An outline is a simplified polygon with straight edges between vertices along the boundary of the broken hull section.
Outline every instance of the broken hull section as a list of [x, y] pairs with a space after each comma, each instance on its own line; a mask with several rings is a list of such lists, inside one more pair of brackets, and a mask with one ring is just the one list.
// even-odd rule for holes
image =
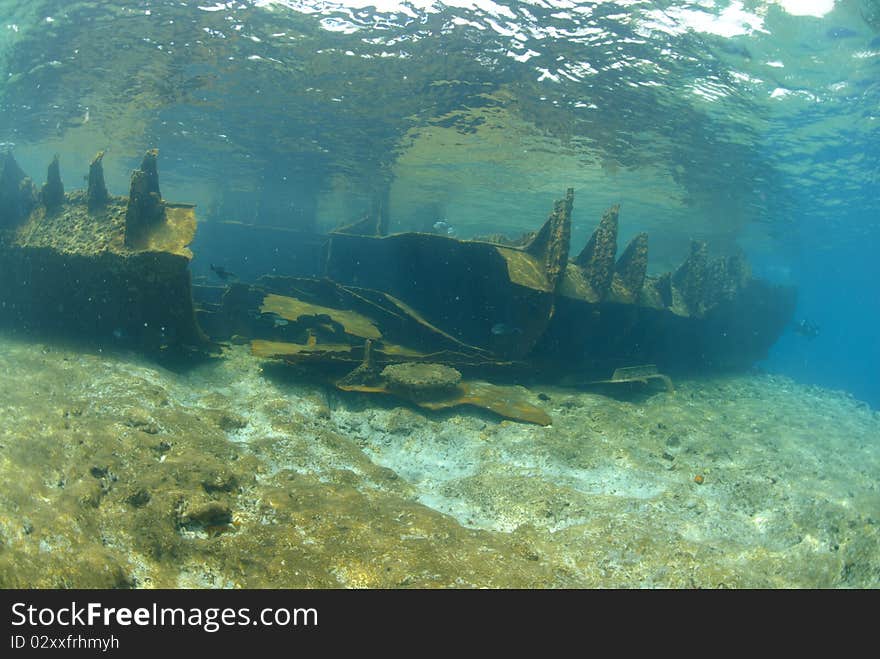
[[152, 353], [167, 350], [202, 350], [209, 341], [196, 322], [189, 265], [192, 254], [187, 248], [196, 230], [195, 214], [192, 205], [168, 203], [159, 194], [155, 151], [150, 151], [132, 177], [132, 190], [129, 198], [108, 196], [104, 183], [100, 152], [90, 166], [88, 190], [64, 193], [57, 157], [49, 167], [48, 182], [39, 193], [7, 153], [4, 157], [2, 176], [6, 178], [0, 197], [0, 323], [14, 330], [34, 334], [50, 334], [112, 342]]

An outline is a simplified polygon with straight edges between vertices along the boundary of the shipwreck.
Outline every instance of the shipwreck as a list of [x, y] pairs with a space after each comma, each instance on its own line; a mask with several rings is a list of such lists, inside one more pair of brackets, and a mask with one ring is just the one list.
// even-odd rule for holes
[[[569, 189], [537, 231], [520, 239], [463, 240], [446, 235], [412, 232], [387, 235], [387, 219], [377, 212], [322, 236], [311, 235], [291, 244], [289, 231], [278, 244], [289, 244], [290, 275], [265, 275], [252, 280], [193, 285], [190, 272], [191, 244], [197, 227], [194, 206], [163, 200], [159, 186], [156, 150], [150, 150], [133, 173], [128, 198], [109, 195], [104, 184], [101, 152], [90, 163], [87, 189], [65, 193], [57, 158], [49, 165], [46, 182], [39, 190], [8, 152], [0, 157], [0, 321], [19, 330], [60, 333], [90, 338], [113, 337], [141, 350], [207, 352], [226, 342], [249, 343], [255, 356], [300, 368], [345, 390], [393, 395], [432, 410], [466, 403], [490, 409], [502, 416], [544, 424], [551, 420], [515, 382], [587, 383], [661, 380], [671, 390], [670, 374], [747, 368], [764, 356], [792, 318], [795, 291], [754, 278], [743, 256], [710, 259], [706, 243], [693, 241], [687, 258], [675, 271], [648, 275], [648, 234], [641, 233], [618, 251], [618, 207], [607, 210], [585, 247], [571, 257], [570, 234], [574, 192]], [[257, 227], [263, 234], [285, 230]]]

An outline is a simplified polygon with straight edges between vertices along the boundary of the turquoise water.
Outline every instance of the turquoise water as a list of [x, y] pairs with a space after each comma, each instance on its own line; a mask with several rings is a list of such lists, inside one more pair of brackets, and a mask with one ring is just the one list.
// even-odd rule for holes
[[[99, 150], [117, 216], [88, 214], [71, 194], [64, 214], [35, 210], [35, 221], [0, 233], [0, 274], [10, 283], [24, 271], [23, 294], [0, 296], [31, 311], [27, 325], [7, 307], [0, 309], [0, 437], [4, 437], [0, 499], [0, 585], [179, 587], [597, 587], [877, 587], [877, 429], [880, 422], [880, 264], [880, 4], [876, 0], [476, 1], [94, 2], [0, 0], [0, 144], [39, 185], [56, 153], [67, 193], [84, 186], [89, 163]], [[533, 318], [544, 323], [528, 345], [564, 363], [583, 332], [559, 319], [576, 318], [602, 338], [569, 361], [632, 366], [633, 335], [652, 345], [654, 327], [703, 340], [724, 356], [725, 342], [670, 302], [640, 309], [588, 306], [510, 293], [517, 250], [399, 235], [379, 257], [356, 239], [336, 238], [335, 262], [327, 256], [327, 233], [369, 215], [386, 220], [390, 233], [423, 232], [458, 238], [516, 238], [538, 228], [569, 188], [575, 189], [570, 255], [579, 253], [608, 207], [620, 203], [619, 251], [642, 231], [649, 235], [648, 281], [680, 266], [695, 240], [706, 241], [711, 257], [746, 256], [755, 277], [797, 289], [797, 309], [765, 357], [732, 372], [674, 367], [702, 363], [686, 341], [656, 351], [675, 380], [607, 384], [611, 374], [536, 378], [486, 372], [463, 373], [477, 406], [429, 411], [418, 406], [459, 386], [449, 371], [429, 370], [425, 390], [391, 378], [355, 381], [357, 394], [338, 386], [358, 360], [320, 382], [266, 358], [251, 338], [280, 338], [319, 350], [344, 329], [360, 341], [379, 331], [407, 348], [409, 338], [476, 360], [485, 348], [516, 357]], [[142, 276], [132, 260], [149, 250], [122, 244], [132, 170], [156, 147], [163, 199], [197, 204], [192, 262], [177, 254], [187, 286], [173, 287], [144, 313], [188, 307], [190, 270], [201, 311], [217, 309], [222, 294], [266, 274], [320, 277], [331, 262], [342, 283], [357, 285], [344, 255], [371, 259], [372, 317], [347, 291], [341, 307], [284, 307], [322, 299], [314, 282], [280, 293], [268, 286], [238, 308], [245, 330], [226, 328], [222, 348], [182, 364], [130, 349], [139, 337], [161, 350], [176, 342], [174, 332], [129, 319], [144, 278], [113, 286], [82, 254], [96, 252]], [[119, 320], [92, 319], [92, 289], [105, 292]], [[417, 313], [378, 295], [397, 286]], [[719, 325], [757, 329], [777, 315], [765, 307], [766, 318]], [[90, 344], [68, 336], [94, 325], [104, 332]], [[382, 259], [424, 245], [419, 259]], [[459, 292], [488, 317], [455, 305]], [[474, 283], [467, 259], [481, 267], [486, 282]], [[56, 333], [32, 332], [35, 318]], [[617, 335], [615, 324], [643, 329]]]
[[[123, 194], [131, 170], [146, 147], [160, 148], [165, 197], [198, 203], [200, 221], [223, 219], [321, 231], [349, 221], [379, 202], [390, 208], [391, 230], [420, 229], [442, 219], [461, 237], [532, 230], [568, 185], [578, 190], [572, 244], [585, 242], [603, 208], [621, 202], [623, 240], [644, 229], [652, 235], [651, 266], [659, 271], [681, 261], [690, 238], [706, 239], [721, 254], [742, 247], [761, 276], [800, 287], [798, 317], [821, 327], [814, 341], [789, 332], [763, 366], [811, 382], [844, 388], [878, 406], [876, 326], [880, 323], [874, 252], [878, 241], [880, 6], [871, 0], [709, 2], [386, 2], [255, 2], [207, 3], [151, 2], [0, 2], [0, 141], [14, 146], [17, 159], [34, 178], [56, 152], [71, 179], [102, 148], [110, 191]], [[194, 270], [206, 273], [210, 260], [224, 260], [231, 270], [246, 268], [244, 251], [197, 255]]]

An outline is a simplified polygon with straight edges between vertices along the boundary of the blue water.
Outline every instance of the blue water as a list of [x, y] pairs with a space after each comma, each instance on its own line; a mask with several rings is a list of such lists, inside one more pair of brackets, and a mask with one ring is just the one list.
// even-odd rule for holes
[[[443, 220], [461, 237], [534, 230], [567, 186], [577, 190], [572, 249], [580, 249], [605, 207], [620, 202], [623, 240], [641, 230], [651, 234], [651, 271], [659, 274], [680, 262], [692, 237], [708, 240], [715, 254], [745, 250], [759, 275], [800, 289], [796, 320], [807, 319], [821, 330], [812, 340], [788, 330], [759, 367], [806, 382], [841, 389], [880, 408], [880, 306], [876, 252], [880, 246], [880, 6], [871, 0], [608, 2], [561, 1], [441, 3], [280, 2], [182, 3], [166, 0], [100, 4], [44, 0], [27, 3], [0, 1], [0, 139], [37, 180], [54, 153], [59, 153], [68, 190], [76, 186], [94, 152], [106, 148], [105, 168], [111, 193], [126, 193], [129, 174], [146, 148], [159, 147], [164, 197], [198, 203], [202, 223], [230, 220], [320, 233], [351, 221], [378, 204], [388, 211], [392, 231], [423, 229]], [[253, 273], [278, 265], [270, 245], [247, 249], [228, 240], [224, 249], [197, 255], [193, 271], [207, 276], [210, 262]]]
[[794, 267], [794, 278], [798, 283], [800, 294], [796, 317], [815, 323], [820, 331], [816, 338], [808, 338], [789, 330], [773, 349], [766, 363], [766, 369], [788, 375], [800, 381], [846, 391], [880, 409], [880, 378], [877, 373], [880, 362], [880, 341], [877, 336], [880, 325], [880, 291], [870, 283], [880, 280], [880, 268], [874, 244], [866, 243], [824, 253], [803, 254]]

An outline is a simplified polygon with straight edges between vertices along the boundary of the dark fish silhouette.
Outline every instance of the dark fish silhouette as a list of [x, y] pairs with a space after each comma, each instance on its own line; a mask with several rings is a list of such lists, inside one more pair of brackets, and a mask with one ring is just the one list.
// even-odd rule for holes
[[733, 43], [726, 42], [719, 43], [719, 49], [728, 54], [736, 55], [748, 60], [752, 60], [752, 56], [749, 50], [743, 46]]
[[498, 336], [509, 336], [515, 334], [522, 334], [522, 330], [520, 328], [504, 323], [497, 323], [491, 327], [491, 334]]
[[858, 36], [858, 33], [846, 27], [835, 27], [827, 30], [826, 35], [829, 39], [836, 40], [855, 37]]
[[211, 263], [210, 269], [220, 280], [226, 281], [232, 279], [237, 279], [237, 276], [227, 270], [222, 266], [217, 266]]
[[264, 312], [259, 315], [259, 319], [271, 322], [274, 327], [283, 327], [288, 325], [289, 321], [283, 318], [278, 314], [274, 312]]

